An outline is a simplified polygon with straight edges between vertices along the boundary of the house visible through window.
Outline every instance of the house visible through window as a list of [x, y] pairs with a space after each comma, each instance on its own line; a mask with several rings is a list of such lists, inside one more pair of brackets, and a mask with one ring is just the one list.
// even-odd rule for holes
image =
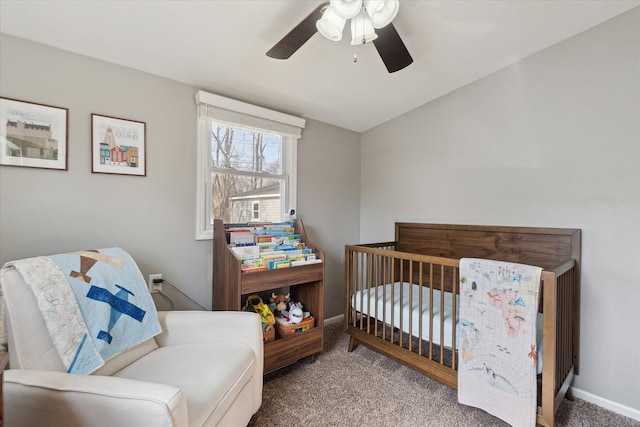
[[[274, 222], [282, 221], [284, 207], [287, 178], [283, 166], [283, 137], [228, 126], [211, 121], [212, 191], [212, 218], [222, 218], [225, 223], [244, 223], [256, 220]], [[260, 202], [264, 202], [266, 208], [260, 218]]]
[[199, 91], [196, 97], [198, 108], [198, 188], [197, 239], [211, 238], [213, 218], [220, 218], [226, 223], [244, 223], [253, 221], [268, 222], [281, 222], [289, 210], [295, 208], [296, 170], [296, 144], [305, 123], [302, 119]]

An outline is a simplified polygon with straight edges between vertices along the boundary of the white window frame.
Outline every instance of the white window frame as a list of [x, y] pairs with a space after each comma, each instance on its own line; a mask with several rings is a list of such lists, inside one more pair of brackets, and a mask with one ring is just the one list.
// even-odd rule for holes
[[196, 240], [207, 240], [213, 238], [213, 228], [210, 220], [211, 216], [211, 122], [213, 121], [233, 127], [247, 129], [267, 133], [274, 133], [282, 136], [282, 164], [283, 169], [282, 174], [287, 176], [283, 197], [283, 216], [295, 208], [297, 199], [297, 142], [306, 123], [305, 119], [202, 91], [198, 91], [195, 97], [198, 108], [197, 127], [197, 136], [196, 231]]

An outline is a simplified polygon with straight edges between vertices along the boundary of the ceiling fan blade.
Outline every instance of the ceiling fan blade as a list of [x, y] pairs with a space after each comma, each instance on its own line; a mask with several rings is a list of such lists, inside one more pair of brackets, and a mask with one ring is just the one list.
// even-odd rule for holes
[[294, 53], [308, 40], [317, 32], [316, 23], [322, 17], [323, 13], [329, 2], [325, 2], [320, 5], [298, 24], [266, 53], [267, 56], [278, 59], [288, 59]]
[[392, 73], [400, 70], [411, 64], [413, 60], [406, 47], [392, 23], [380, 29], [376, 30], [378, 37], [373, 42], [382, 60], [387, 68], [389, 73]]

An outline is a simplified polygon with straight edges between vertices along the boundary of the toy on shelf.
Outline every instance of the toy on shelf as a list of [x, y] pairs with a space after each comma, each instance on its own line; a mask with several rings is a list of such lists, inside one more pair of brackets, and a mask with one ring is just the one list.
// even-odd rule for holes
[[297, 302], [290, 300], [289, 303], [289, 309], [280, 311], [276, 317], [276, 321], [282, 325], [289, 325], [301, 323], [306, 318], [310, 317], [310, 312], [303, 311], [303, 306], [301, 302]]
[[273, 328], [275, 322], [275, 318], [269, 307], [265, 304], [260, 296], [256, 294], [248, 296], [244, 308], [243, 306], [243, 311], [255, 312], [259, 314], [261, 318], [263, 332], [266, 332]]
[[299, 323], [303, 320], [304, 316], [303, 307], [301, 303], [299, 302], [291, 302], [289, 306], [289, 317], [291, 321], [291, 323], [295, 324]]
[[272, 292], [272, 296], [270, 297], [270, 301], [272, 304], [273, 310], [275, 315], [278, 316], [282, 312], [287, 310], [287, 303], [291, 300], [290, 293], [286, 295], [282, 294], [277, 294], [274, 292]]
[[276, 335], [278, 338], [282, 338], [301, 333], [313, 328], [315, 324], [315, 320], [309, 312], [303, 311], [303, 305], [299, 302], [290, 301], [289, 306], [289, 310], [280, 312], [280, 315], [276, 317]]

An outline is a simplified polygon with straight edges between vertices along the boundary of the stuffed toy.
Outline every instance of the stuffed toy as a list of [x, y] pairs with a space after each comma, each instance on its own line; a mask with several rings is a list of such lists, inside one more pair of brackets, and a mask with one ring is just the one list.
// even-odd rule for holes
[[243, 311], [255, 312], [259, 314], [261, 318], [262, 328], [265, 332], [271, 329], [275, 323], [275, 318], [269, 307], [263, 303], [262, 299], [257, 295], [250, 295], [247, 299], [245, 306], [243, 307]]
[[303, 318], [304, 318], [304, 314], [301, 303], [291, 302], [289, 305], [289, 312], [288, 316], [290, 319], [291, 323], [296, 324], [302, 322]]
[[291, 299], [289, 294], [285, 295], [281, 294], [277, 294], [273, 292], [269, 302], [275, 304], [275, 316], [280, 315], [284, 310], [285, 312], [287, 308], [287, 304]]

